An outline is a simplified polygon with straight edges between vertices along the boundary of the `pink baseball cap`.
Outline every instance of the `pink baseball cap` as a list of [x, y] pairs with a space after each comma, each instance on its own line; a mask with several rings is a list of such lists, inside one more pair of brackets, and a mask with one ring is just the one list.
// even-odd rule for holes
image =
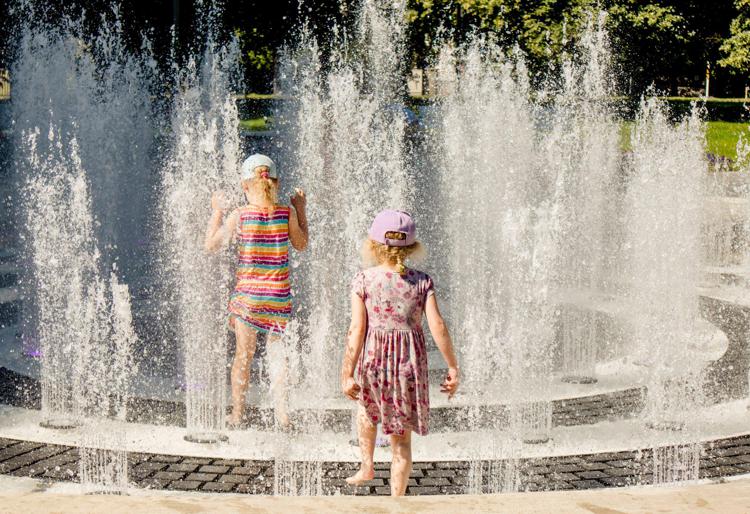
[[[368, 232], [369, 238], [376, 242], [390, 246], [395, 246], [399, 247], [412, 245], [416, 240], [416, 227], [413, 219], [409, 213], [402, 211], [389, 209], [380, 212], [376, 215]], [[386, 237], [387, 234], [393, 237]]]

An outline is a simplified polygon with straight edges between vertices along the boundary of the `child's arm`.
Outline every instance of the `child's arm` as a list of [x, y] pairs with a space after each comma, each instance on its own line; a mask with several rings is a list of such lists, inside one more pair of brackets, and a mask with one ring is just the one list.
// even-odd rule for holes
[[210, 252], [215, 252], [223, 246], [229, 243], [235, 231], [239, 215], [239, 211], [235, 209], [227, 218], [223, 223], [223, 218], [225, 201], [220, 193], [213, 193], [211, 202], [213, 211], [207, 229], [204, 244], [206, 250]]
[[302, 251], [307, 247], [308, 241], [308, 228], [306, 214], [306, 197], [304, 192], [300, 189], [296, 189], [294, 194], [290, 200], [293, 207], [290, 211], [289, 226], [289, 237], [292, 245], [297, 251]]
[[357, 361], [361, 352], [366, 332], [367, 322], [367, 314], [364, 301], [354, 292], [351, 296], [352, 313], [352, 317], [347, 337], [347, 342], [343, 362], [341, 377], [341, 384], [344, 394], [352, 400], [358, 399], [360, 387], [354, 380], [354, 373]]
[[442, 355], [448, 366], [448, 374], [441, 386], [441, 392], [447, 393], [450, 399], [455, 393], [459, 383], [458, 370], [458, 365], [450, 335], [448, 331], [447, 326], [439, 310], [436, 298], [434, 294], [429, 294], [426, 301], [425, 312], [427, 319], [429, 329]]

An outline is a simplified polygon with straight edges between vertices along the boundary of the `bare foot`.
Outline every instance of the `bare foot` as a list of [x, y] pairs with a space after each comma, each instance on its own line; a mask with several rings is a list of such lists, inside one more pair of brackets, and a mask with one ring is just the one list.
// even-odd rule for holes
[[352, 476], [345, 479], [348, 484], [353, 485], [361, 485], [365, 482], [374, 478], [374, 469], [367, 470], [361, 469], [356, 473]]
[[290, 419], [288, 413], [284, 410], [279, 409], [277, 408], [275, 412], [276, 420], [279, 426], [284, 429], [290, 429], [291, 425]]
[[227, 416], [226, 419], [226, 423], [228, 428], [231, 429], [236, 429], [240, 427], [242, 420], [242, 416], [240, 415], [235, 415], [233, 412], [232, 414]]

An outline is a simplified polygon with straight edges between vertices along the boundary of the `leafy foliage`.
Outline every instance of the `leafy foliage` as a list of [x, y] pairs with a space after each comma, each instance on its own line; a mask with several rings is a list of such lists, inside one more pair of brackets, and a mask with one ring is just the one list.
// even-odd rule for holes
[[571, 48], [591, 13], [603, 9], [608, 12], [607, 25], [610, 32], [616, 67], [621, 70], [621, 79], [626, 92], [638, 94], [653, 83], [660, 89], [676, 92], [677, 82], [702, 83], [707, 62], [716, 62], [721, 56], [719, 49], [723, 42], [732, 62], [747, 63], [750, 58], [750, 31], [749, 0], [735, 0], [745, 14], [734, 21], [736, 43], [725, 42], [734, 12], [731, 0], [409, 0], [408, 18], [411, 30], [411, 55], [413, 64], [422, 65], [434, 56], [435, 42], [446, 38], [460, 45], [472, 32], [490, 34], [502, 44], [509, 46], [517, 45], [529, 56], [532, 70], [541, 70], [558, 61], [563, 53]]
[[730, 29], [731, 35], [721, 46], [721, 50], [725, 57], [719, 62], [721, 66], [729, 68], [736, 73], [740, 73], [746, 76], [750, 75], [750, 0], [736, 0], [735, 4], [737, 11], [737, 16], [731, 23]]

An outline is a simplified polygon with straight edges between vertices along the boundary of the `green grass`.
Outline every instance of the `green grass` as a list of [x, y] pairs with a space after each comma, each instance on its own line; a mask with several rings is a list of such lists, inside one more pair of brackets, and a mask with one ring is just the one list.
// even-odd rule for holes
[[252, 93], [247, 93], [243, 94], [237, 94], [235, 98], [240, 99], [265, 100], [270, 100], [282, 98], [281, 95], [272, 94]]
[[727, 157], [733, 160], [737, 158], [736, 151], [736, 146], [741, 134], [744, 134], [745, 140], [750, 140], [750, 124], [746, 123], [714, 121], [707, 123], [707, 127], [706, 134], [708, 151], [716, 155]]
[[749, 99], [745, 98], [713, 97], [703, 98], [705, 97], [689, 97], [669, 96], [667, 97], [659, 97], [660, 99], [668, 101], [694, 101], [710, 103], [748, 103]]
[[256, 118], [243, 120], [240, 121], [240, 129], [248, 131], [261, 131], [270, 130], [272, 125], [272, 118], [265, 117]]
[[623, 121], [620, 126], [620, 148], [623, 152], [632, 151], [632, 134], [634, 122], [630, 121]]
[[[750, 141], [750, 123], [714, 121], [708, 121], [706, 125], [707, 151], [713, 154], [731, 159], [736, 159], [736, 146], [741, 133], [745, 135], [746, 140]], [[272, 129], [273, 117], [260, 117], [240, 121], [240, 129], [248, 131], [263, 131]], [[631, 136], [633, 121], [626, 121], [621, 124], [620, 146], [623, 151], [628, 151], [632, 149]]]
[[[707, 151], [715, 155], [735, 160], [737, 156], [736, 153], [736, 147], [741, 134], [744, 134], [746, 141], [750, 141], [750, 124], [741, 122], [707, 121], [706, 127]], [[632, 149], [631, 135], [633, 127], [633, 122], [627, 121], [622, 123], [620, 137], [620, 145], [622, 150], [627, 151]]]

